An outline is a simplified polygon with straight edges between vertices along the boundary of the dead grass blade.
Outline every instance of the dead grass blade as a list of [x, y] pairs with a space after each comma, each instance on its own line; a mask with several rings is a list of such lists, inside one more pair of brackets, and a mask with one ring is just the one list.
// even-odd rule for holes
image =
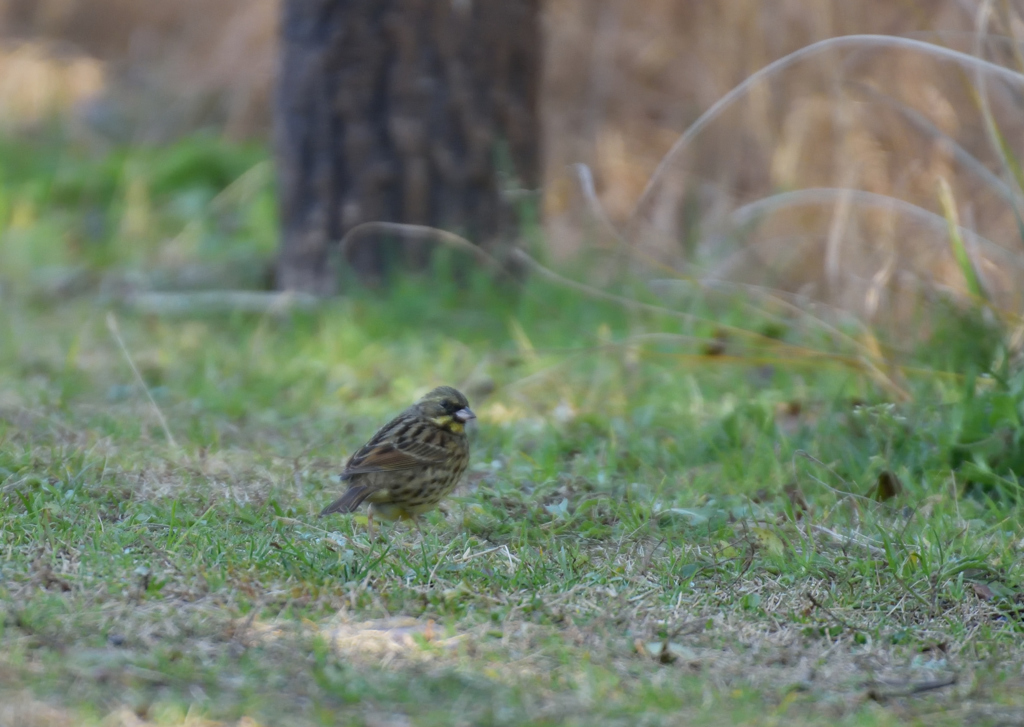
[[635, 205], [626, 229], [634, 229], [640, 216], [646, 212], [653, 199], [655, 190], [672, 162], [686, 150], [698, 135], [727, 109], [748, 93], [758, 84], [802, 61], [825, 52], [842, 50], [865, 51], [880, 48], [894, 48], [920, 52], [936, 58], [954, 62], [975, 70], [977, 74], [997, 78], [1015, 86], [1024, 86], [1024, 74], [1017, 72], [975, 56], [914, 39], [879, 35], [848, 35], [819, 41], [777, 60], [754, 73], [722, 97], [689, 126], [660, 161]]
[[119, 346], [137, 381], [149, 400], [151, 407], [161, 426], [168, 442], [175, 449], [180, 449], [169, 427], [164, 415], [153, 396], [126, 346], [119, 330], [116, 317], [113, 312], [108, 312], [106, 322], [108, 329]]

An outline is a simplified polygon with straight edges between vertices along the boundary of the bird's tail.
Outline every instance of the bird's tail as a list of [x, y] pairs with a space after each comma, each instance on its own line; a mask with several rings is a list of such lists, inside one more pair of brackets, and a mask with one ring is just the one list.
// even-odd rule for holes
[[357, 485], [351, 487], [339, 498], [322, 510], [320, 514], [321, 517], [332, 513], [348, 513], [354, 511], [372, 492], [374, 489], [366, 485]]

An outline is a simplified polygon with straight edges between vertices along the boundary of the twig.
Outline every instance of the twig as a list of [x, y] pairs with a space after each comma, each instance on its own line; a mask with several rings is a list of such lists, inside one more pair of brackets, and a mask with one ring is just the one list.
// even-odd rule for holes
[[[510, 254], [541, 277], [556, 285], [582, 294], [592, 298], [609, 301], [620, 305], [625, 308], [657, 314], [687, 322], [694, 321], [703, 322], [707, 320], [696, 314], [647, 303], [608, 292], [563, 276], [538, 262], [521, 249], [513, 249]], [[850, 364], [859, 371], [864, 371], [863, 360], [857, 359], [851, 362], [849, 358], [815, 350], [779, 341], [760, 333], [733, 326], [723, 324], [718, 327], [724, 331], [742, 338], [763, 343], [776, 349], [804, 354], [813, 354], [816, 358]]]
[[[430, 239], [470, 254], [483, 264], [500, 273], [512, 276], [495, 257], [460, 235], [429, 226], [373, 221], [359, 224], [347, 232], [338, 243], [338, 252], [342, 255], [355, 238], [364, 233], [388, 233], [408, 238]], [[702, 321], [707, 320], [695, 314], [646, 303], [611, 293], [565, 277], [541, 264], [520, 248], [512, 248], [509, 252], [510, 257], [522, 263], [550, 282], [593, 298], [610, 301], [635, 310], [641, 310], [686, 321]], [[722, 329], [732, 334], [761, 342], [780, 349], [812, 353], [825, 359], [836, 359], [833, 355], [781, 342], [760, 333], [733, 326], [721, 325]]]
[[814, 606], [822, 611], [834, 621], [845, 629], [851, 631], [856, 631], [848, 623], [836, 615], [828, 608], [818, 601], [810, 591], [805, 594]]
[[922, 682], [912, 685], [906, 689], [892, 692], [884, 692], [878, 691], [877, 685], [873, 685], [866, 693], [869, 698], [879, 702], [883, 702], [890, 699], [912, 696], [936, 690], [955, 685], [958, 677], [954, 674], [947, 678]]
[[[361, 234], [377, 232], [415, 239], [429, 239], [467, 253], [496, 273], [518, 282], [513, 273], [495, 257], [460, 235], [429, 226], [375, 221], [370, 221], [355, 226], [342, 237], [335, 248], [332, 265], [337, 265], [338, 258], [344, 255], [352, 241]], [[624, 307], [663, 315], [686, 321], [706, 320], [695, 314], [646, 303], [610, 293], [565, 277], [542, 265], [521, 249], [511, 247], [508, 257], [521, 263], [550, 282], [593, 298], [614, 302]], [[733, 326], [719, 325], [722, 329], [741, 337], [761, 342], [779, 349], [813, 354], [823, 359], [849, 363], [846, 358], [778, 341], [760, 333]], [[904, 400], [910, 397], [866, 357], [858, 357], [852, 362], [857, 370], [867, 373], [892, 394]], [[595, 197], [588, 194], [586, 180], [589, 169], [578, 168], [590, 204], [600, 206]], [[839, 330], [829, 329], [843, 337]], [[857, 345], [848, 335], [844, 337]]]
[[577, 163], [572, 165], [585, 200], [592, 216], [599, 221], [604, 228], [621, 244], [628, 246], [628, 242], [611, 221], [597, 196], [592, 173], [590, 167], [583, 163]]
[[[793, 458], [794, 472], [796, 468], [795, 463], [796, 457], [802, 457], [824, 468], [845, 486], [850, 485], [828, 465], [814, 457], [804, 450], [798, 450], [794, 452]], [[813, 479], [824, 487], [836, 494], [862, 500], [872, 504], [879, 504], [870, 498], [860, 494], [849, 491], [836, 488], [830, 485], [818, 478], [812, 476]]]
[[511, 559], [512, 557], [506, 545], [501, 545], [476, 553], [472, 553], [467, 556], [458, 558], [454, 562], [459, 563], [463, 563], [476, 558], [481, 557], [500, 550], [505, 550], [510, 560], [510, 566], [512, 563]]
[[160, 423], [168, 441], [173, 448], [178, 449], [179, 447], [170, 430], [167, 421], [144, 380], [124, 342], [119, 330], [116, 318], [113, 312], [108, 312], [106, 319], [107, 327], [123, 353], [136, 379], [148, 398], [152, 408]]
[[128, 296], [125, 301], [131, 307], [141, 312], [159, 314], [191, 314], [197, 312], [239, 312], [261, 314], [269, 313], [278, 314], [294, 309], [310, 310], [318, 306], [320, 302], [315, 296], [292, 291], [277, 292], [236, 290], [221, 290], [217, 291], [187, 292], [178, 293], [158, 292], [139, 293]]
[[882, 548], [874, 545], [852, 536], [843, 535], [821, 525], [812, 525], [812, 529], [828, 536], [836, 542], [845, 545], [854, 544], [867, 550], [873, 555], [882, 556], [886, 555], [886, 551]]
[[342, 256], [355, 238], [366, 233], [388, 233], [407, 238], [433, 240], [470, 254], [493, 271], [510, 278], [514, 277], [496, 258], [462, 236], [440, 229], [429, 226], [375, 221], [360, 223], [349, 230], [338, 243], [335, 255]]
[[[495, 257], [460, 235], [429, 226], [375, 221], [370, 221], [355, 226], [342, 237], [335, 248], [331, 264], [336, 266], [340, 257], [344, 255], [352, 241], [361, 234], [374, 232], [392, 234], [406, 238], [432, 240], [467, 253], [496, 273], [517, 282], [515, 275]], [[628, 308], [664, 315], [687, 321], [704, 319], [695, 314], [649, 304], [607, 292], [565, 277], [542, 265], [521, 249], [511, 247], [507, 257], [523, 264], [550, 282], [594, 298], [610, 301]], [[904, 401], [910, 396], [866, 357], [856, 357], [854, 368], [872, 376], [874, 380], [895, 396]], [[806, 352], [805, 348], [782, 342], [759, 333], [732, 326], [720, 325], [722, 329], [748, 339], [760, 341], [777, 348]], [[813, 351], [815, 355], [828, 360], [845, 361], [844, 357]], [[588, 169], [584, 167], [579, 170], [586, 195]], [[826, 325], [829, 330], [857, 345], [855, 340]], [[594, 205], [597, 198], [588, 194], [589, 204]]]
[[684, 635], [688, 635], [705, 631], [710, 619], [704, 618], [702, 619], [694, 619], [688, 620], [674, 627], [668, 634], [668, 638], [673, 638]]

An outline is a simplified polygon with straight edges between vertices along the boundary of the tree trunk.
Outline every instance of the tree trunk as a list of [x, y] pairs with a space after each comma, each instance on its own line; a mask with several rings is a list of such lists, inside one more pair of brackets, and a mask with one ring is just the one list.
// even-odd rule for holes
[[[385, 221], [432, 225], [462, 234], [486, 247], [512, 236], [515, 219], [501, 193], [513, 183], [533, 188], [539, 181], [539, 132], [537, 107], [540, 66], [539, 0], [283, 0], [282, 55], [275, 119], [282, 235], [277, 287], [325, 295], [337, 292], [336, 244], [349, 229], [362, 222]], [[389, 248], [416, 265], [424, 262], [409, 243], [394, 247], [379, 239], [361, 239], [344, 252], [358, 276], [379, 276], [384, 270]]]

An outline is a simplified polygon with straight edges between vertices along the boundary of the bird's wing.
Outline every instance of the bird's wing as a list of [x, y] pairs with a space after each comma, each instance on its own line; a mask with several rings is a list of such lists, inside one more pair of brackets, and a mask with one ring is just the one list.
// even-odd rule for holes
[[349, 476], [374, 472], [402, 470], [443, 463], [451, 457], [451, 452], [442, 446], [413, 439], [391, 438], [378, 441], [376, 437], [350, 458], [342, 475], [343, 480]]

